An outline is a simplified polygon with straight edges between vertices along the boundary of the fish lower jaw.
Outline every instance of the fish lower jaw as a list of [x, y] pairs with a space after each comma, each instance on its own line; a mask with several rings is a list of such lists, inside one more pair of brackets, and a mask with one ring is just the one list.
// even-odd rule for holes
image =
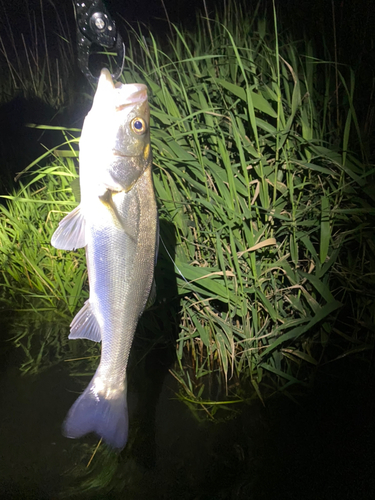
[[114, 150], [112, 153], [114, 157], [129, 158], [136, 158], [144, 156], [142, 154], [142, 153], [136, 155], [132, 154], [127, 155], [119, 152], [120, 151]]

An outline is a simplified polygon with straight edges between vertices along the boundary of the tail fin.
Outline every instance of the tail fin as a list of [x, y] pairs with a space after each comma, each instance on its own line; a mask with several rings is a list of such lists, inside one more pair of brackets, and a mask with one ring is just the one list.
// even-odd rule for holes
[[71, 408], [63, 425], [63, 434], [69, 438], [79, 438], [90, 432], [94, 432], [100, 436], [110, 447], [122, 450], [126, 444], [128, 436], [128, 414], [126, 398], [126, 390], [116, 393], [116, 397], [106, 398], [93, 390], [95, 376], [83, 393], [76, 401]]

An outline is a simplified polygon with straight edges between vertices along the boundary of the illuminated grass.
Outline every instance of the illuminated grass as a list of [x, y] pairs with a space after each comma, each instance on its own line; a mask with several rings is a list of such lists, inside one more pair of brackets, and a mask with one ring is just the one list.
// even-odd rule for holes
[[63, 162], [56, 160], [53, 165], [41, 169], [33, 173], [30, 181], [11, 195], [3, 195], [2, 198], [8, 201], [7, 206], [0, 205], [1, 230], [0, 235], [1, 283], [5, 306], [20, 311], [44, 308], [55, 309], [57, 305], [60, 310], [73, 313], [87, 294], [83, 289], [87, 276], [83, 250], [67, 253], [51, 247], [50, 240], [63, 211], [68, 212], [77, 204], [72, 193], [71, 183], [77, 176], [73, 160], [65, 158]]
[[[155, 185], [161, 207], [160, 212], [176, 229], [176, 275], [181, 303], [181, 323], [176, 352], [189, 390], [202, 395], [204, 375], [219, 369], [225, 379], [248, 376], [256, 390], [267, 373], [284, 388], [297, 382], [307, 382], [315, 367], [322, 362], [336, 313], [341, 306], [331, 290], [332, 274], [343, 240], [339, 232], [347, 222], [347, 188], [360, 191], [364, 183], [365, 167], [349, 153], [349, 137], [354, 133], [360, 138], [353, 104], [354, 74], [348, 84], [340, 74], [348, 107], [338, 110], [344, 126], [333, 138], [329, 99], [334, 90], [333, 64], [316, 60], [308, 43], [303, 48], [277, 36], [261, 19], [255, 27], [244, 13], [232, 5], [224, 22], [218, 17], [214, 22], [202, 18], [195, 33], [183, 33], [177, 27], [167, 55], [153, 37], [136, 39], [134, 46], [141, 46], [141, 56], [128, 51], [129, 68], [124, 74], [124, 82], [142, 81], [150, 87], [153, 119], [152, 137], [155, 169]], [[337, 139], [339, 133], [339, 148], [329, 142]]]
[[[179, 325], [176, 346], [178, 377], [189, 399], [207, 402], [206, 374], [219, 374], [229, 391], [236, 392], [235, 381], [248, 379], [261, 399], [266, 384], [285, 389], [295, 383], [308, 384], [317, 366], [330, 360], [326, 347], [345, 339], [344, 355], [371, 350], [373, 337], [360, 334], [361, 314], [357, 309], [355, 334], [349, 336], [337, 320], [340, 309], [369, 255], [355, 262], [356, 270], [344, 288], [349, 259], [354, 259], [352, 247], [347, 242], [361, 239], [361, 230], [370, 228], [367, 218], [363, 228], [356, 227], [356, 217], [373, 217], [373, 205], [363, 202], [369, 170], [349, 152], [350, 138], [354, 136], [360, 145], [360, 135], [352, 98], [355, 81], [353, 73], [347, 82], [340, 72], [340, 110], [332, 109], [331, 97], [335, 91], [334, 69], [331, 63], [315, 60], [310, 44], [299, 45], [277, 35], [276, 23], [272, 29], [261, 18], [256, 24], [234, 5], [229, 4], [224, 19], [218, 16], [216, 20], [201, 19], [195, 33], [184, 33], [176, 27], [166, 53], [151, 33], [146, 39], [133, 32], [127, 44], [127, 67], [123, 75], [124, 83], [143, 82], [149, 87], [152, 116], [151, 133], [154, 156], [154, 179], [161, 219], [174, 227], [174, 239], [162, 228], [161, 253], [165, 248], [175, 259], [175, 277], [180, 305]], [[85, 298], [86, 273], [82, 253], [61, 252], [50, 247], [50, 237], [63, 214], [76, 204], [69, 184], [76, 175], [72, 159], [61, 156], [51, 166], [39, 171], [27, 185], [10, 197], [8, 208], [2, 208], [1, 256], [3, 265], [3, 287], [13, 300], [22, 299], [22, 308], [36, 296], [53, 307], [57, 300], [72, 314]], [[149, 324], [157, 323], [168, 303], [163, 303], [153, 309]], [[161, 276], [157, 287], [162, 296], [168, 278]], [[369, 324], [374, 321], [373, 313], [365, 317]], [[374, 277], [369, 277], [369, 289]]]

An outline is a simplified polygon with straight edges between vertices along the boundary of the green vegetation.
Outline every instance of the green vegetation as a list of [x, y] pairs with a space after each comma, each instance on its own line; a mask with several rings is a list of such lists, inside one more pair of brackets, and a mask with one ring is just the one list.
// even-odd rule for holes
[[12, 195], [6, 195], [2, 197], [9, 200], [8, 207], [0, 206], [2, 229], [0, 236], [1, 247], [3, 297], [7, 304], [15, 309], [23, 312], [42, 308], [55, 310], [59, 300], [63, 302], [65, 309], [58, 306], [61, 311], [73, 313], [87, 294], [83, 289], [87, 276], [83, 258], [84, 250], [64, 254], [50, 245], [50, 240], [58, 222], [61, 218], [62, 208], [67, 211], [77, 204], [73, 197], [70, 183], [77, 176], [73, 161], [67, 159], [63, 162], [55, 161], [53, 165], [34, 172], [30, 181], [19, 189]]
[[[71, 77], [74, 64], [74, 53], [73, 46], [70, 42], [71, 37], [66, 20], [62, 18], [53, 2], [47, 3], [40, 2], [40, 9], [36, 14], [35, 9], [31, 11], [28, 0], [17, 6], [28, 21], [22, 33], [15, 32], [14, 27], [10, 25], [7, 11], [11, 6], [2, 5], [2, 16], [0, 20], [1, 33], [0, 40], [0, 67], [1, 71], [0, 90], [0, 104], [4, 103], [13, 98], [15, 94], [21, 95], [28, 99], [37, 97], [54, 108], [59, 109], [71, 100]], [[46, 29], [45, 8], [49, 11], [49, 19], [54, 18], [54, 30]]]
[[[150, 90], [155, 187], [159, 203], [161, 222], [161, 254], [174, 257], [177, 292], [180, 302], [175, 374], [185, 389], [188, 400], [202, 402], [208, 398], [206, 375], [217, 374], [231, 394], [238, 393], [237, 381], [250, 381], [260, 399], [276, 389], [286, 389], [293, 384], [309, 384], [315, 368], [340, 356], [369, 351], [373, 347], [374, 302], [373, 292], [365, 297], [363, 292], [373, 290], [375, 265], [373, 228], [374, 201], [369, 184], [373, 174], [361, 157], [361, 140], [353, 99], [355, 80], [353, 73], [329, 63], [315, 59], [309, 43], [296, 43], [277, 34], [277, 23], [270, 28], [263, 19], [252, 20], [231, 4], [215, 21], [201, 18], [194, 33], [184, 32], [174, 26], [166, 51], [150, 33], [148, 39], [131, 32], [127, 52], [127, 67], [123, 75], [123, 82], [145, 82]], [[48, 166], [34, 171], [28, 183], [8, 197], [7, 207], [1, 207], [0, 257], [2, 264], [2, 295], [7, 305], [21, 309], [40, 307], [54, 308], [73, 315], [87, 295], [85, 266], [82, 252], [60, 252], [48, 244], [58, 220], [76, 204], [70, 183], [77, 176], [72, 158], [59, 156]], [[153, 324], [161, 323], [169, 303], [160, 303], [151, 312]], [[157, 288], [162, 296], [166, 280], [161, 273]], [[349, 151], [354, 144], [360, 150], [357, 156]], [[336, 74], [341, 88], [336, 88]]]

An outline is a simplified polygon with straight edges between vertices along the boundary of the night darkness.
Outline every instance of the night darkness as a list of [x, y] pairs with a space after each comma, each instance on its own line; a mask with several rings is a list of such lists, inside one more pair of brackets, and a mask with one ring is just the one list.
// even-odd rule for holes
[[[375, 8], [372, 0], [358, 0], [354, 2], [347, 0], [316, 0], [312, 2], [308, 0], [276, 0], [275, 2], [280, 32], [287, 32], [295, 40], [305, 38], [313, 40], [317, 56], [323, 58], [327, 56], [327, 50], [333, 60], [336, 48], [338, 63], [351, 65], [357, 73], [357, 96], [360, 112], [365, 113], [373, 106], [373, 89], [375, 61], [374, 49], [375, 17]], [[139, 23], [148, 27], [155, 33], [168, 36], [168, 24], [166, 20], [165, 8], [172, 23], [181, 23], [188, 28], [194, 26], [197, 14], [205, 12], [203, 0], [139, 0], [135, 2], [114, 0], [107, 0], [106, 4], [109, 10], [117, 21], [120, 31], [124, 32], [125, 27], [118, 15], [134, 26]], [[16, 36], [24, 34], [26, 38], [29, 30], [29, 12], [40, 13], [40, 2], [36, 0], [28, 1], [28, 12], [23, 7], [23, 0], [17, 0], [3, 4], [6, 14], [1, 21], [11, 26], [14, 31], [16, 44], [21, 44], [21, 39]], [[72, 36], [75, 36], [73, 9], [70, 0], [64, 0], [60, 2], [44, 2], [43, 9], [46, 21], [46, 29], [50, 47], [53, 52], [55, 36], [55, 24], [56, 11], [66, 20]], [[240, 2], [251, 11], [259, 4], [259, 13], [264, 12], [272, 24], [272, 0], [262, 0], [258, 1], [247, 0]], [[213, 15], [217, 2], [213, 0], [205, 0], [208, 15]], [[3, 25], [3, 43], [8, 44]]]
[[[336, 54], [338, 64], [351, 66], [356, 74], [356, 88], [355, 92], [356, 110], [365, 141], [372, 142], [370, 138], [374, 132], [375, 122], [374, 108], [375, 104], [375, 43], [374, 39], [375, 27], [375, 9], [373, 0], [316, 0], [312, 2], [308, 0], [275, 0], [279, 32], [288, 34], [294, 40], [308, 39], [313, 41], [317, 58], [334, 60]], [[134, 26], [139, 23], [163, 38], [164, 33], [167, 44], [169, 29], [166, 19], [165, 8], [172, 23], [181, 23], [188, 28], [194, 27], [198, 13], [205, 13], [205, 4], [209, 16], [213, 15], [217, 2], [213, 0], [165, 0], [139, 0], [135, 2], [114, 0], [107, 0], [106, 5], [116, 20], [120, 31], [124, 34], [125, 27], [121, 17]], [[18, 0], [11, 2], [3, 3], [4, 13], [1, 30], [4, 46], [9, 49], [9, 39], [4, 25], [10, 26], [14, 33], [16, 46], [22, 52], [21, 33], [25, 36], [26, 44], [30, 43], [30, 13], [35, 11], [37, 20], [40, 14], [40, 2], [36, 0], [27, 1], [28, 11], [23, 7], [25, 0]], [[57, 11], [66, 24], [72, 39], [75, 39], [75, 27], [73, 10], [70, 0], [64, 0], [60, 2], [44, 2], [43, 6], [49, 50], [53, 57], [56, 52], [56, 31], [55, 20]], [[77, 109], [82, 91], [89, 91], [87, 83], [78, 70], [71, 73], [70, 88], [77, 96], [74, 106], [77, 120], [76, 125], [80, 126], [87, 111], [84, 105], [81, 114]], [[262, 0], [258, 1], [246, 0], [240, 3], [251, 12], [259, 5], [258, 13], [265, 13], [271, 27], [273, 22], [272, 0]], [[3, 74], [7, 72], [4, 58], [0, 58], [0, 65], [4, 65]], [[48, 118], [50, 114], [47, 109], [41, 116], [41, 120]], [[374, 147], [370, 145], [370, 160], [374, 155]], [[9, 101], [12, 96], [5, 94], [2, 100]], [[28, 109], [22, 109], [21, 115], [30, 113]], [[8, 110], [4, 109], [1, 114], [7, 117]]]
[[[304, 389], [270, 398], [265, 407], [258, 400], [235, 414], [228, 412], [214, 423], [198, 421], [165, 382], [168, 376], [178, 387], [170, 373], [172, 349], [158, 348], [139, 357], [139, 365], [145, 364], [146, 376], [132, 375], [141, 387], [138, 393], [131, 387], [129, 408], [133, 408], [132, 447], [117, 458], [104, 455], [105, 469], [99, 459], [88, 473], [82, 450], [89, 456], [93, 441], [83, 439], [83, 446], [62, 437], [60, 427], [69, 406], [82, 387], [74, 384], [67, 368], [55, 365], [39, 374], [21, 377], [18, 368], [24, 361], [24, 353], [14, 348], [6, 335], [20, 320], [8, 313], [5, 288], [0, 278], [0, 388], [0, 500], [55, 500], [72, 486], [88, 488], [64, 497], [80, 500], [118, 500], [125, 497], [129, 500], [365, 500], [375, 497], [375, 351], [369, 348], [358, 363], [364, 349], [360, 339], [354, 346], [351, 355], [336, 353], [339, 361], [323, 363], [311, 378], [315, 380], [307, 395]], [[355, 199], [370, 217], [366, 221], [356, 216], [357, 205], [347, 204], [353, 212], [354, 226], [365, 227], [364, 235], [351, 241], [352, 262], [362, 259], [360, 252], [366, 239], [372, 260], [363, 259], [367, 278], [365, 292], [358, 286], [358, 309], [375, 305], [372, 287], [375, 265], [374, 221], [375, 187], [373, 168], [375, 159], [375, 0], [275, 0], [279, 34], [294, 41], [311, 40], [317, 58], [335, 60], [348, 80], [351, 66], [355, 76], [354, 100], [361, 140], [349, 140], [351, 152], [361, 158], [368, 171], [362, 200]], [[73, 46], [67, 88], [68, 100], [58, 107], [33, 95], [25, 95], [3, 82], [9, 77], [3, 48], [12, 55], [12, 43], [22, 52], [23, 43], [31, 44], [30, 13], [40, 14], [40, 0], [29, 0], [25, 11], [25, 0], [1, 0], [0, 28], [0, 194], [9, 194], [18, 185], [13, 178], [48, 147], [56, 147], [56, 133], [25, 128], [26, 122], [80, 128], [92, 102], [93, 89], [79, 70]], [[192, 31], [199, 13], [213, 16], [216, 8], [228, 0], [104, 0], [125, 40], [126, 27], [121, 18], [134, 27], [139, 23], [146, 34], [148, 29], [168, 45], [169, 28], [167, 19]], [[42, 0], [49, 54], [59, 58], [56, 21], [56, 11], [68, 28], [71, 39], [75, 40], [76, 30], [71, 0]], [[265, 16], [273, 30], [273, 0], [238, 0], [247, 10]], [[370, 312], [360, 323], [373, 341], [375, 328]], [[343, 306], [340, 314], [349, 331], [354, 320]], [[15, 240], [11, 252], [18, 252], [20, 247]], [[168, 273], [174, 277], [174, 266], [169, 263]], [[15, 36], [14, 42], [9, 38], [9, 26]], [[78, 348], [73, 347], [72, 355], [81, 355]], [[159, 442], [153, 435], [157, 426]], [[347, 231], [355, 234], [353, 224]], [[352, 186], [347, 185], [350, 200]], [[118, 469], [111, 475], [115, 462]], [[343, 343], [351, 332], [345, 332]], [[129, 474], [125, 479], [120, 470]], [[3, 244], [0, 237], [0, 257]], [[355, 309], [355, 302], [347, 310]], [[0, 270], [5, 274], [6, 264]]]

